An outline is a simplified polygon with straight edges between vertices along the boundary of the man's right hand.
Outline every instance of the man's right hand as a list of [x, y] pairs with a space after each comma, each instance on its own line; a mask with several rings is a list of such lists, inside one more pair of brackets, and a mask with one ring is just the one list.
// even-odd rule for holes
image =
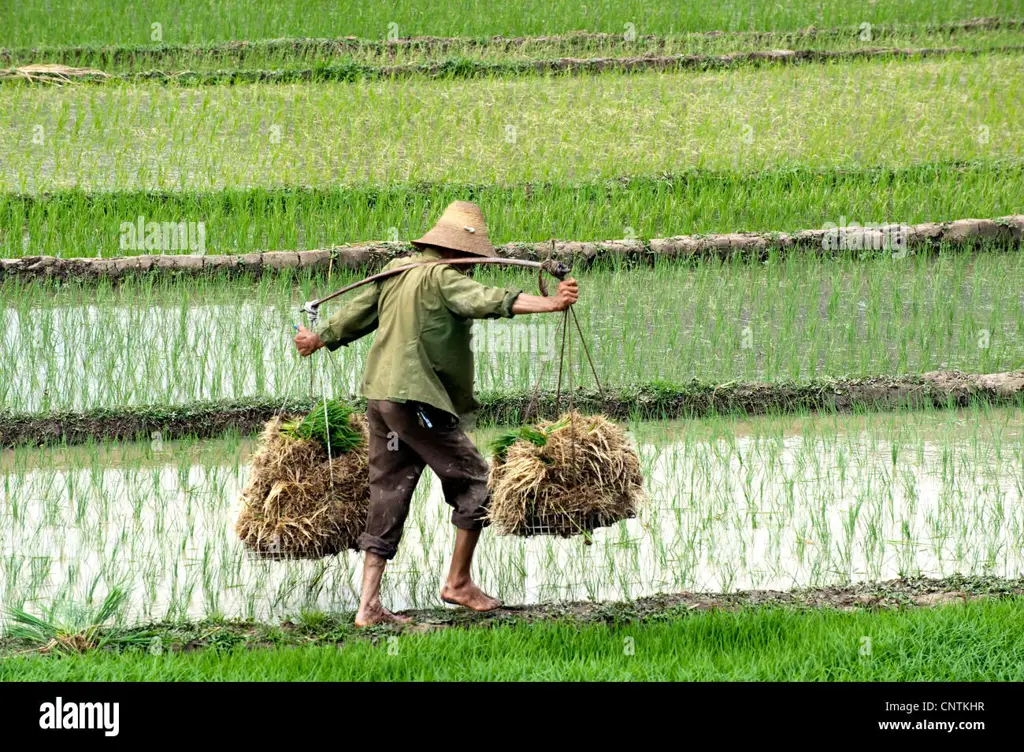
[[512, 306], [511, 311], [513, 315], [547, 313], [564, 311], [577, 302], [579, 294], [577, 281], [571, 278], [560, 282], [557, 291], [554, 295], [547, 297], [523, 294], [518, 295]]
[[577, 302], [579, 297], [578, 282], [572, 278], [567, 279], [559, 282], [556, 294], [551, 298], [553, 306], [553, 311], [564, 311]]
[[301, 357], [306, 357], [324, 346], [320, 338], [316, 333], [312, 332], [301, 325], [298, 325], [298, 332], [294, 338], [294, 342]]

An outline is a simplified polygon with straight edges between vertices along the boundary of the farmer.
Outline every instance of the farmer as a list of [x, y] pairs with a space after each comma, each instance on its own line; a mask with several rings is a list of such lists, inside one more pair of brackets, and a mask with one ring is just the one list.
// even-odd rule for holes
[[[449, 264], [435, 264], [413, 269], [367, 286], [314, 333], [301, 326], [294, 343], [303, 358], [323, 347], [333, 350], [378, 331], [368, 356], [362, 391], [368, 403], [370, 504], [367, 525], [357, 544], [365, 553], [361, 599], [355, 622], [357, 626], [409, 620], [383, 608], [378, 591], [387, 561], [395, 557], [415, 487], [426, 465], [440, 478], [446, 502], [453, 508], [452, 522], [457, 529], [455, 549], [441, 599], [482, 612], [500, 607], [501, 602], [483, 592], [471, 579], [471, 563], [488, 508], [487, 463], [459, 424], [460, 416], [479, 407], [473, 395], [474, 365], [471, 347], [472, 320], [565, 310], [579, 299], [576, 280], [561, 281], [552, 297], [525, 295], [520, 289], [483, 286]], [[450, 205], [433, 228], [413, 244], [420, 253], [392, 261], [386, 268], [422, 261], [470, 256], [497, 257], [479, 207], [459, 200]]]

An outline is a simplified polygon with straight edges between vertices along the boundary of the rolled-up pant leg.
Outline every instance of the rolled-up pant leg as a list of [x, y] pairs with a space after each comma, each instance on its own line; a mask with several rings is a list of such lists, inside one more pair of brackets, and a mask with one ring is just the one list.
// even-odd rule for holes
[[369, 433], [369, 474], [370, 500], [366, 529], [357, 542], [360, 549], [391, 559], [396, 555], [415, 488], [425, 465], [423, 461], [410, 446], [393, 435], [380, 405], [394, 405], [370, 399], [366, 410]]
[[[367, 410], [370, 433], [370, 509], [366, 532], [360, 538], [359, 547], [392, 559], [396, 552], [415, 486], [424, 466], [428, 465], [440, 479], [445, 500], [453, 509], [451, 521], [457, 528], [474, 531], [484, 528], [489, 499], [487, 485], [488, 465], [467, 434], [458, 427], [453, 415], [425, 407], [433, 427], [421, 426], [417, 416], [418, 404], [369, 400]], [[389, 440], [393, 449], [388, 449]]]

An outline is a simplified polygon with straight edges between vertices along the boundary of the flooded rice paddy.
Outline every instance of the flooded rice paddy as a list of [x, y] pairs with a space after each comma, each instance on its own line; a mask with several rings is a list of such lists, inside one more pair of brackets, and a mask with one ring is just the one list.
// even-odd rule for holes
[[[578, 539], [500, 538], [485, 531], [477, 562], [479, 579], [485, 587], [511, 604], [570, 599], [621, 599], [681, 590], [727, 591], [838, 584], [908, 575], [984, 574], [1017, 577], [1024, 569], [1024, 409], [973, 409], [969, 410], [850, 416], [768, 417], [745, 421], [720, 418], [686, 422], [638, 423], [631, 426], [644, 466], [650, 503], [639, 517], [596, 532], [592, 547]], [[251, 558], [231, 530], [252, 449], [251, 440], [223, 439], [199, 442], [7, 450], [0, 461], [0, 601], [41, 613], [61, 604], [97, 602], [113, 586], [129, 590], [130, 621], [207, 616], [274, 618], [310, 609], [337, 612], [355, 608], [361, 560], [354, 552], [314, 562], [271, 562]], [[395, 609], [439, 605], [438, 592], [455, 537], [437, 480], [427, 472], [416, 495], [401, 550], [386, 575], [384, 597]], [[482, 444], [488, 432], [480, 428], [473, 437]]]
[[[613, 385], [665, 381], [680, 383], [695, 377], [713, 382], [916, 373], [945, 368], [981, 373], [1020, 368], [1024, 329], [1024, 254], [954, 254], [937, 258], [819, 260], [793, 257], [765, 264], [662, 265], [620, 273], [608, 268], [580, 270], [581, 302], [577, 311], [603, 382]], [[0, 338], [0, 410], [37, 412], [146, 404], [185, 404], [194, 400], [303, 397], [328, 386], [338, 397], [357, 390], [372, 337], [302, 363], [290, 342], [301, 302], [352, 281], [347, 275], [297, 285], [294, 281], [193, 281], [188, 284], [133, 282], [118, 288], [68, 285], [59, 288], [9, 283], [0, 287]], [[558, 349], [557, 317], [528, 316], [479, 322], [475, 327], [477, 389], [505, 392], [530, 389], [539, 379], [554, 388]], [[537, 277], [513, 272], [477, 273], [480, 281], [534, 291]], [[325, 306], [325, 316], [338, 309]]]

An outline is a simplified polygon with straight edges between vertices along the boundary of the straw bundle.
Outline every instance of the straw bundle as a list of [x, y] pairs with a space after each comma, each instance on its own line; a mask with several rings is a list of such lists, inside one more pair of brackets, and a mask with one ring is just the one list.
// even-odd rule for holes
[[489, 479], [491, 498], [489, 520], [497, 534], [527, 536], [541, 534], [555, 534], [565, 537], [590, 531], [634, 516], [644, 497], [639, 458], [623, 430], [603, 416], [584, 416], [572, 411], [557, 419], [518, 429], [516, 436], [502, 435], [492, 446], [496, 449]]
[[110, 78], [108, 74], [99, 70], [88, 68], [79, 68], [58, 64], [34, 64], [18, 67], [0, 69], [0, 80], [9, 79], [19, 79], [27, 81], [36, 81], [59, 84], [69, 83], [75, 80], [98, 79]]
[[369, 504], [367, 426], [364, 414], [350, 414], [345, 428], [355, 429], [363, 440], [344, 451], [333, 449], [329, 456], [326, 444], [315, 438], [298, 438], [287, 427], [302, 424], [292, 416], [277, 417], [266, 424], [253, 460], [249, 481], [242, 495], [242, 509], [236, 524], [236, 532], [245, 545], [255, 553], [273, 558], [319, 558], [356, 548], [357, 537], [364, 531]]

